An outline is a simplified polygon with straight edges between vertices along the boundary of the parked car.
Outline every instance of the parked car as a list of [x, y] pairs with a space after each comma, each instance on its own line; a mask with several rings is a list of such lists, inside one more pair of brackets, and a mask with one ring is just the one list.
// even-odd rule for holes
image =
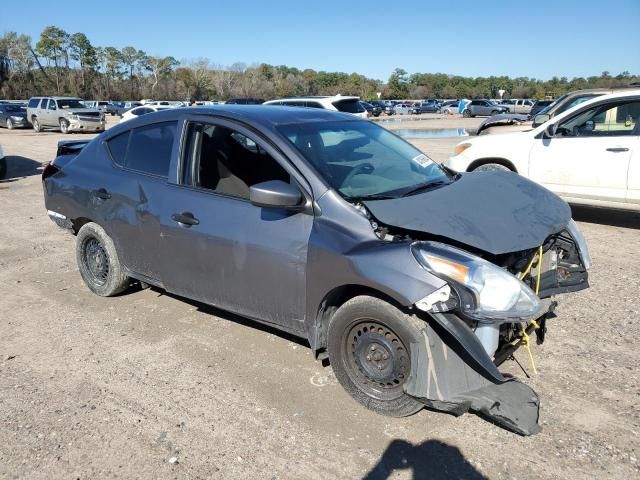
[[600, 96], [586, 101], [556, 116], [544, 124], [528, 131], [482, 136], [468, 139], [456, 146], [455, 155], [446, 162], [447, 166], [457, 171], [509, 170], [542, 184], [571, 203], [634, 210], [640, 210], [640, 90], [630, 90], [625, 92]]
[[409, 103], [398, 103], [394, 105], [393, 110], [395, 114], [402, 115], [409, 114], [414, 114], [413, 104]]
[[457, 101], [447, 101], [443, 103], [440, 107], [439, 111], [440, 113], [449, 115], [458, 113], [459, 103], [459, 101], [455, 100]]
[[264, 99], [249, 97], [245, 97], [247, 98], [231, 98], [224, 103], [229, 104], [240, 104], [251, 105], [262, 104], [264, 103]]
[[5, 156], [1, 144], [0, 146], [0, 179], [2, 179], [6, 176], [7, 170], [7, 161]]
[[105, 130], [105, 118], [103, 113], [94, 108], [86, 108], [81, 99], [73, 97], [34, 97], [29, 100], [27, 107], [27, 119], [32, 125], [35, 131], [39, 132], [46, 128], [59, 128], [62, 133], [70, 133], [76, 131], [82, 131], [101, 132]]
[[122, 116], [120, 122], [121, 123], [125, 122], [137, 117], [151, 113], [157, 112], [163, 110], [170, 109], [176, 107], [168, 106], [162, 106], [147, 104], [141, 106], [133, 108], [125, 112]]
[[524, 99], [507, 99], [509, 100], [504, 100], [499, 103], [500, 107], [501, 106], [507, 107], [507, 113], [524, 114], [529, 114], [534, 102], [530, 100]]
[[472, 100], [466, 108], [463, 113], [463, 117], [487, 116], [499, 114], [508, 112], [508, 108], [504, 106], [501, 106], [494, 102], [490, 100]]
[[421, 102], [413, 105], [413, 113], [417, 114], [424, 113], [435, 113], [439, 111], [440, 105], [436, 102]]
[[365, 119], [369, 116], [366, 110], [360, 103], [360, 98], [355, 96], [347, 96], [337, 95], [335, 96], [320, 96], [298, 97], [285, 98], [264, 102], [264, 105], [274, 105], [302, 107], [325, 109], [333, 111], [338, 111], [351, 114]]
[[121, 117], [127, 112], [132, 109], [136, 107], [142, 106], [142, 102], [133, 101], [130, 101], [126, 102], [119, 102], [116, 106], [116, 114], [120, 116]]
[[107, 101], [100, 101], [94, 100], [92, 101], [83, 101], [82, 103], [88, 108], [96, 109], [106, 114], [107, 112], [107, 107], [110, 103]]
[[553, 100], [537, 100], [533, 105], [530, 112], [529, 111], [529, 116], [533, 117], [534, 116], [546, 107], [552, 103], [553, 103]]
[[589, 89], [573, 91], [563, 95], [545, 107], [534, 115], [530, 115], [526, 118], [519, 114], [501, 114], [483, 121], [478, 130], [478, 133], [489, 134], [507, 132], [524, 131], [539, 126], [555, 116], [575, 106], [592, 98], [610, 93], [627, 91], [629, 87], [620, 87], [622, 88], [610, 89], [601, 88], [595, 89]]
[[587, 288], [588, 250], [566, 203], [543, 187], [512, 173], [454, 174], [387, 130], [349, 115], [324, 109], [224, 105], [216, 108], [169, 109], [115, 126], [83, 147], [59, 145], [59, 155], [43, 172], [44, 201], [51, 220], [77, 235], [76, 255], [81, 276], [88, 288], [101, 297], [119, 294], [138, 281], [245, 316], [306, 339], [317, 358], [328, 359], [340, 383], [354, 399], [373, 411], [393, 416], [408, 416], [425, 406], [458, 414], [471, 410], [504, 427], [525, 435], [538, 431], [538, 396], [530, 387], [496, 369], [535, 331], [543, 341], [546, 322], [554, 308], [550, 295]]
[[372, 104], [367, 102], [362, 101], [360, 102], [370, 116], [377, 117], [379, 117], [382, 112], [382, 108], [377, 105]]
[[0, 103], [0, 126], [8, 129], [19, 128], [27, 128], [31, 126], [27, 120], [26, 104], [12, 103]]

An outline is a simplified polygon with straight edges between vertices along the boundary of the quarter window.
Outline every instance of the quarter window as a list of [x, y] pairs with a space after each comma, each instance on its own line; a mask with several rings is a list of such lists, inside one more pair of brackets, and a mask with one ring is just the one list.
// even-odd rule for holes
[[184, 169], [182, 176], [183, 184], [214, 191], [221, 194], [245, 199], [249, 199], [249, 187], [258, 183], [271, 180], [281, 180], [288, 183], [291, 181], [289, 173], [255, 141], [241, 133], [223, 126], [197, 123], [190, 123], [188, 127], [186, 153], [183, 161]]
[[[177, 122], [163, 122], [133, 129], [126, 149], [125, 162], [126, 167], [145, 173], [165, 177], [167, 177], [170, 163], [173, 144], [176, 133]], [[120, 147], [120, 153], [123, 145], [115, 145], [114, 148]], [[119, 137], [114, 137], [114, 140]]]
[[114, 162], [122, 166], [125, 164], [125, 158], [129, 139], [130, 135], [130, 130], [109, 139], [107, 142], [108, 149]]

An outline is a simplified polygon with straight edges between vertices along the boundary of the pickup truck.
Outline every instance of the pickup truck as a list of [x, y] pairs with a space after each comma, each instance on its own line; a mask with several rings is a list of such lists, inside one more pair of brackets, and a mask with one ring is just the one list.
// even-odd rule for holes
[[534, 102], [530, 100], [518, 99], [510, 99], [508, 100], [503, 100], [500, 105], [508, 108], [510, 113], [523, 114], [527, 114], [530, 112]]

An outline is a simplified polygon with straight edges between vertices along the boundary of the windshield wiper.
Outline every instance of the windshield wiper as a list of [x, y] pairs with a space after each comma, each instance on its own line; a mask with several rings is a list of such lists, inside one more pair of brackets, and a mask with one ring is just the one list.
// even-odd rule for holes
[[398, 198], [395, 196], [379, 194], [369, 194], [371, 195], [353, 196], [347, 196], [344, 198], [348, 201], [352, 201], [373, 200], [384, 200]]
[[445, 185], [453, 182], [450, 181], [438, 180], [436, 181], [428, 182], [417, 186], [406, 192], [400, 196], [405, 197], [419, 193], [419, 192], [429, 190], [429, 189]]

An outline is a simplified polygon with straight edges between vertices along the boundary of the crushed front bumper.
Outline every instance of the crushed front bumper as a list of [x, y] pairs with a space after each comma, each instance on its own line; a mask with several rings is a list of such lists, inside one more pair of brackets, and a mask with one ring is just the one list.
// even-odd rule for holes
[[528, 386], [518, 380], [505, 378], [499, 371], [472, 330], [455, 315], [438, 313], [430, 315], [433, 321], [428, 321], [421, 341], [410, 344], [412, 363], [410, 376], [404, 386], [404, 390], [407, 394], [417, 398], [431, 408], [458, 415], [471, 411], [502, 427], [522, 435], [532, 435], [541, 430], [538, 424], [539, 406], [539, 396]]

